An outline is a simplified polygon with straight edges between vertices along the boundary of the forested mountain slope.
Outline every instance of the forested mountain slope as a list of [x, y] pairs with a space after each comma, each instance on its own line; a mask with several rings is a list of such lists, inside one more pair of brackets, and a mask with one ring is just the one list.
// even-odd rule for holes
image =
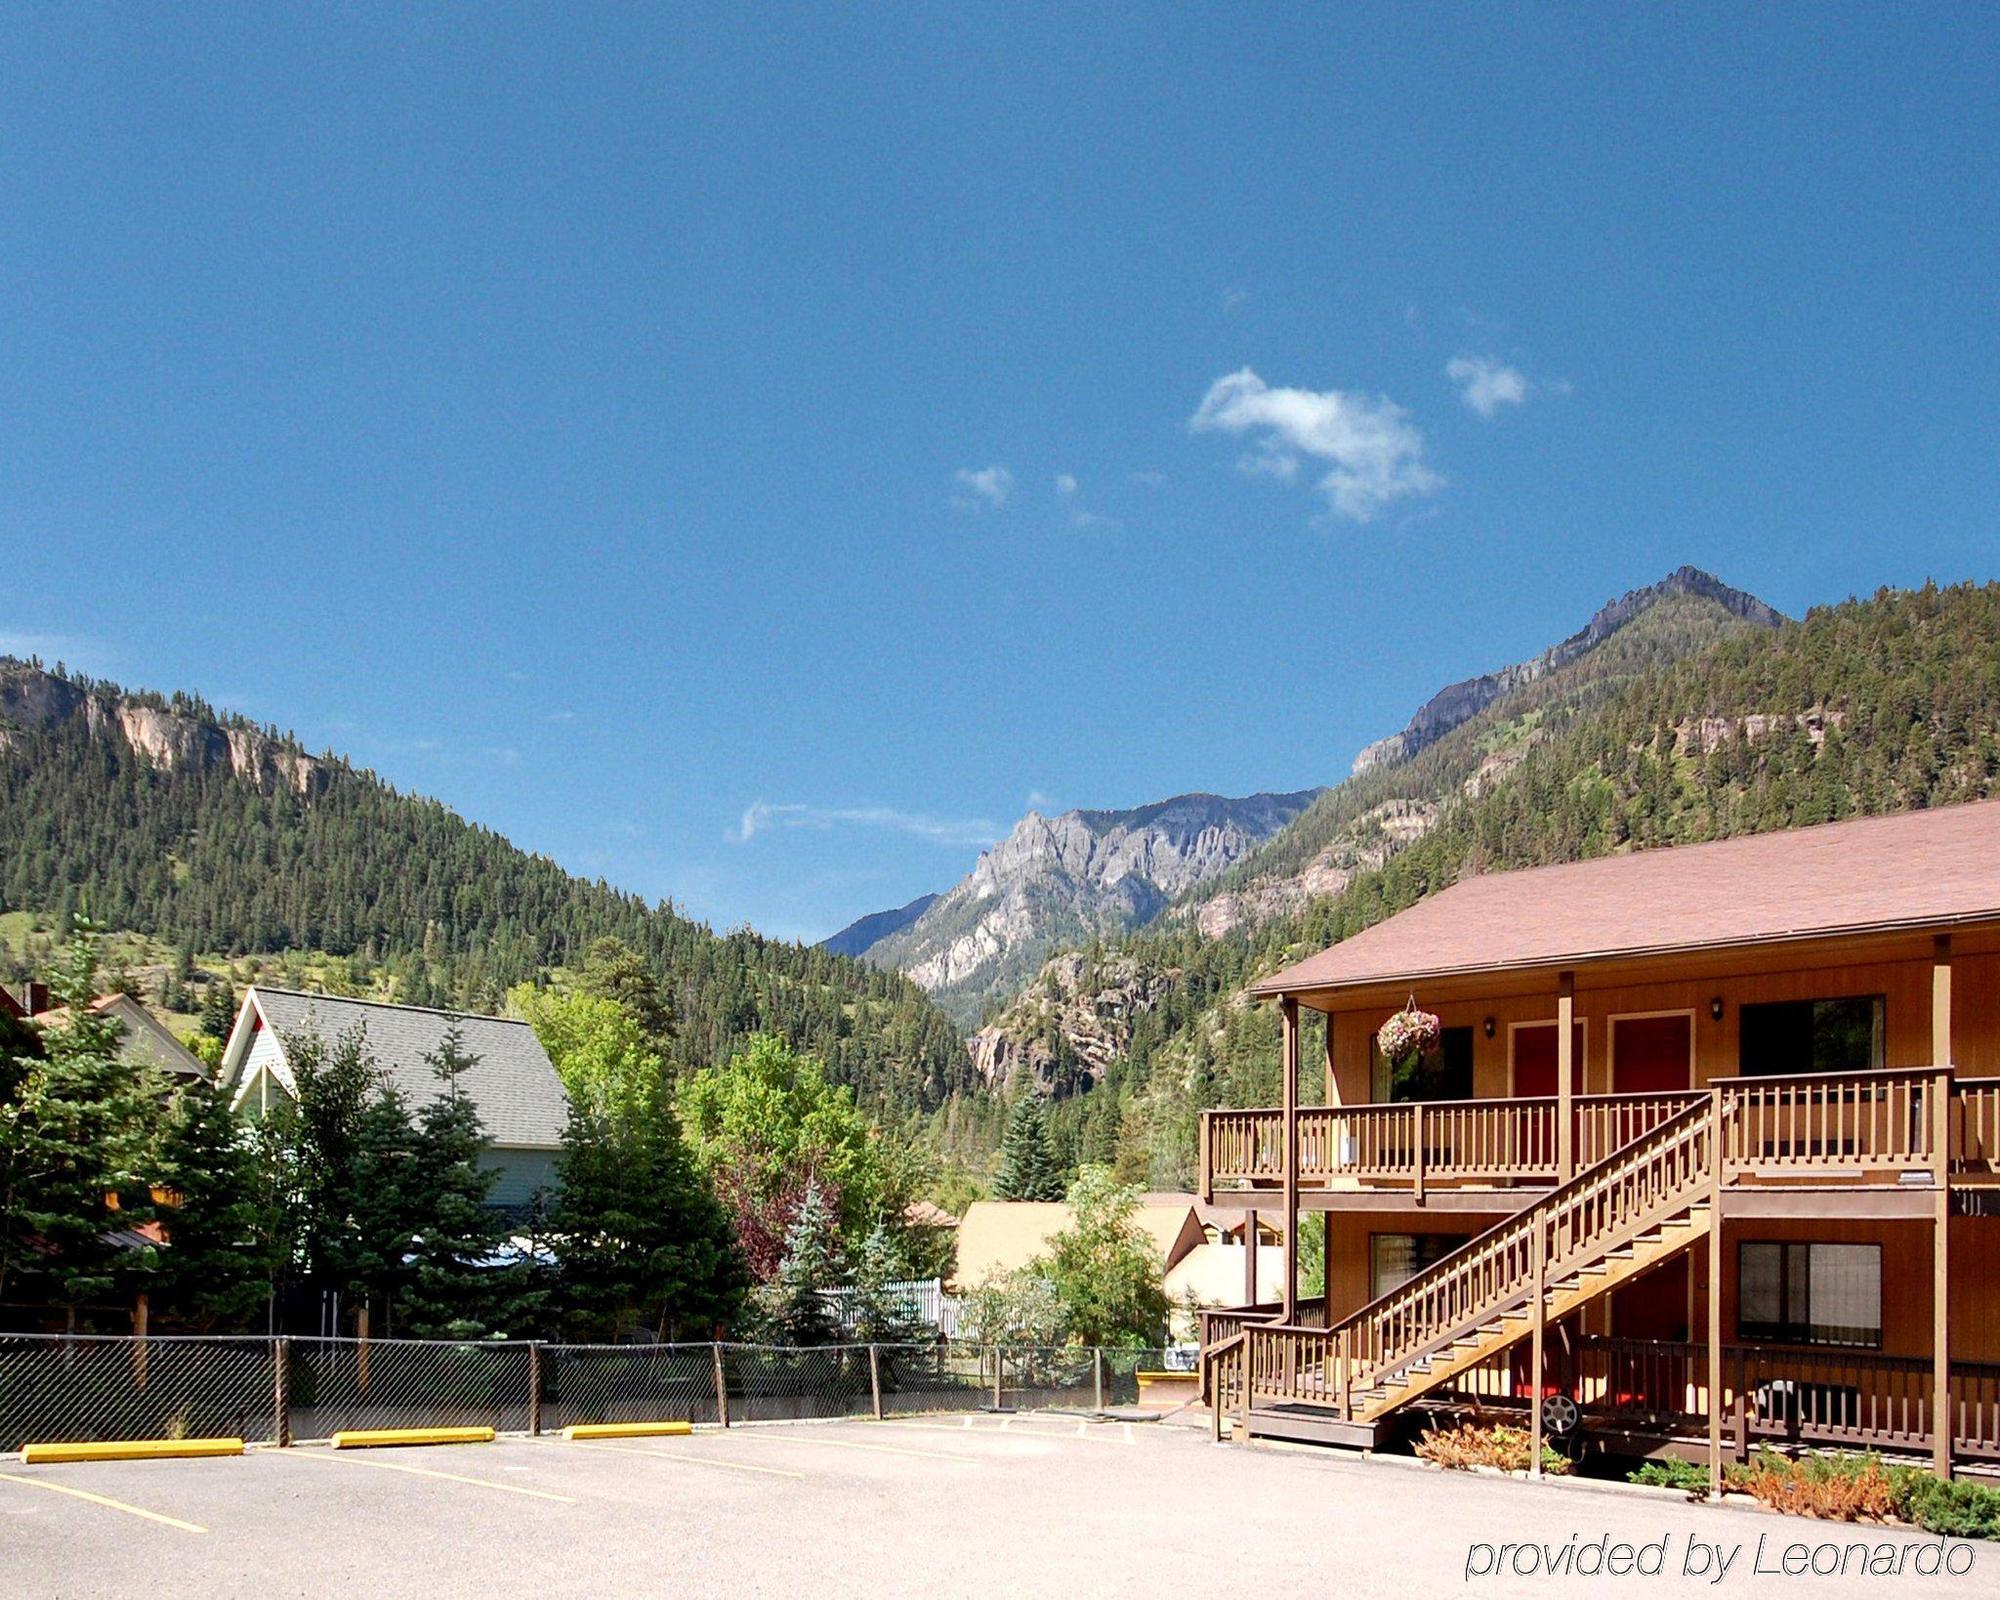
[[357, 980], [412, 1003], [495, 1009], [508, 985], [565, 962], [598, 936], [617, 935], [655, 965], [677, 1009], [676, 1066], [719, 1063], [755, 1031], [770, 1031], [823, 1057], [833, 1075], [877, 1109], [929, 1110], [973, 1078], [957, 1028], [910, 980], [829, 952], [740, 931], [720, 936], [673, 909], [573, 875], [429, 799], [404, 794], [335, 756], [309, 756], [295, 739], [216, 712], [196, 698], [139, 694], [7, 659], [0, 662], [0, 896], [6, 907], [66, 913], [85, 907], [98, 923], [154, 935], [190, 950], [232, 953], [313, 950], [349, 956]]
[[[1509, 765], [1445, 798], [1422, 835], [1355, 871], [1337, 892], [1211, 938], [1190, 918], [1081, 954], [1110, 973], [1122, 993], [1147, 992], [1151, 1003], [1131, 1017], [1114, 1052], [1095, 1039], [1096, 1058], [1111, 1061], [1098, 1087], [1055, 1108], [1070, 1153], [1116, 1157], [1127, 1177], [1166, 1188], [1190, 1178], [1195, 1113], [1205, 1105], [1258, 1103], [1275, 1095], [1275, 1023], [1269, 1008], [1243, 1006], [1238, 993], [1247, 980], [1351, 934], [1470, 873], [1507, 869], [1982, 797], [2000, 791], [2000, 585], [1897, 591], [1818, 610], [1777, 630], [1736, 629], [1695, 655], [1645, 666], [1600, 698], [1580, 694], [1568, 708], [1539, 707], [1538, 733]], [[1063, 1029], [1061, 1008], [1032, 1006], [1039, 983], [1001, 1023], [1044, 1038]], [[1450, 735], [1430, 750], [1449, 780], [1498, 727], [1460, 729], [1476, 748], [1449, 752]], [[1491, 712], [1513, 723], [1521, 706], [1497, 701]]]

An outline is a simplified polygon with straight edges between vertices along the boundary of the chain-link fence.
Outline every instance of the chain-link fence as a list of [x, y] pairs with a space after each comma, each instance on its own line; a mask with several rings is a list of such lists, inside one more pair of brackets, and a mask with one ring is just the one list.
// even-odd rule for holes
[[32, 1442], [230, 1436], [261, 1443], [324, 1439], [341, 1430], [486, 1425], [503, 1432], [543, 1432], [578, 1423], [683, 1420], [698, 1425], [992, 1409], [1111, 1409], [1137, 1402], [1137, 1373], [1162, 1366], [1162, 1351], [1003, 1347], [948, 1343], [791, 1348], [728, 1343], [633, 1345], [224, 1337], [135, 1337], [0, 1334], [0, 1451]]

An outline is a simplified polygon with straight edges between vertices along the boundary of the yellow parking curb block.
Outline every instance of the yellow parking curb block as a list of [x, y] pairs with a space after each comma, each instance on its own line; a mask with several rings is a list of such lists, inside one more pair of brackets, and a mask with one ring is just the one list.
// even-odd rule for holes
[[563, 1428], [563, 1437], [570, 1441], [635, 1437], [682, 1436], [691, 1434], [692, 1428], [688, 1421], [650, 1421], [571, 1425]]
[[239, 1438], [199, 1438], [170, 1440], [30, 1443], [22, 1448], [22, 1459], [25, 1464], [37, 1464], [115, 1460], [239, 1456], [245, 1454], [245, 1442]]
[[493, 1442], [497, 1434], [492, 1426], [399, 1429], [345, 1430], [332, 1435], [330, 1442], [334, 1449]]

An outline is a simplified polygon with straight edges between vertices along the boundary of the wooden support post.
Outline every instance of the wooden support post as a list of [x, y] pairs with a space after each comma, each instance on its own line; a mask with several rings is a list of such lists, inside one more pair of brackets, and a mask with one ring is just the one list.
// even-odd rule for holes
[[1258, 1304], [1257, 1244], [1259, 1228], [1259, 1212], [1253, 1208], [1244, 1213], [1245, 1257], [1244, 1302], [1247, 1308]]
[[529, 1436], [538, 1437], [541, 1432], [542, 1364], [542, 1347], [540, 1341], [530, 1341], [529, 1349], [527, 1421]]
[[1724, 1219], [1721, 1151], [1723, 1092], [1719, 1086], [1711, 1090], [1711, 1112], [1710, 1161], [1711, 1173], [1709, 1234], [1707, 1256], [1707, 1304], [1708, 1388], [1707, 1405], [1709, 1429], [1708, 1448], [1711, 1498], [1719, 1503], [1723, 1494], [1722, 1438], [1723, 1426], [1723, 1336], [1722, 1303], [1724, 1275]]
[[871, 1342], [868, 1347], [871, 1391], [871, 1409], [874, 1420], [881, 1421], [883, 1417], [879, 1356], [879, 1347]]
[[1933, 1398], [1932, 1403], [1933, 1471], [1940, 1479], [1952, 1476], [1955, 1424], [1950, 1395], [1950, 1336], [1949, 1273], [1951, 1115], [1954, 1080], [1952, 1069], [1952, 946], [1948, 934], [1935, 938], [1931, 1003], [1933, 1075], [1929, 1091], [1932, 1103], [1931, 1132], [1935, 1182], [1933, 1229]]
[[1198, 1168], [1199, 1198], [1205, 1206], [1213, 1203], [1213, 1172], [1210, 1135], [1211, 1118], [1209, 1113], [1205, 1111], [1198, 1116], [1199, 1143]]
[[370, 1337], [370, 1308], [365, 1297], [356, 1314], [356, 1357], [357, 1389], [359, 1394], [366, 1395], [369, 1386], [371, 1364]]
[[995, 1344], [994, 1350], [993, 1407], [995, 1411], [1003, 1410], [1003, 1368], [1004, 1356], [1002, 1347]]
[[1545, 1222], [1537, 1222], [1532, 1239], [1532, 1285], [1533, 1307], [1531, 1330], [1531, 1445], [1529, 1474], [1533, 1479], [1542, 1477], [1543, 1425], [1543, 1405], [1545, 1382], [1546, 1329], [1546, 1248], [1547, 1226]]
[[730, 1425], [730, 1418], [723, 1352], [721, 1342], [712, 1342], [712, 1360], [714, 1388], [719, 1425], [726, 1430]]
[[1424, 1204], [1425, 1194], [1425, 1118], [1423, 1101], [1418, 1101], [1413, 1106], [1413, 1200], [1418, 1205]]
[[147, 1386], [149, 1362], [148, 1335], [149, 1321], [149, 1295], [144, 1291], [139, 1291], [135, 1298], [132, 1318], [134, 1342], [133, 1347], [134, 1386], [136, 1391], [143, 1392]]
[[1299, 1081], [1300, 1059], [1298, 1002], [1287, 995], [1279, 1000], [1282, 1040], [1283, 1113], [1283, 1189], [1284, 1235], [1282, 1243], [1283, 1279], [1281, 1298], [1281, 1321], [1287, 1325], [1295, 1324], [1297, 1311], [1299, 1195]]
[[1102, 1347], [1093, 1347], [1093, 1376], [1094, 1410], [1101, 1414], [1105, 1410], [1104, 1389], [1104, 1359]]
[[1559, 976], [1557, 1027], [1557, 1079], [1558, 1113], [1557, 1146], [1559, 1182], [1566, 1182], [1575, 1175], [1574, 1084], [1574, 974], [1565, 970]]
[[290, 1338], [281, 1337], [273, 1340], [274, 1404], [273, 1437], [276, 1447], [288, 1447], [291, 1442], [289, 1407]]
[[1336, 1326], [1337, 1320], [1332, 1293], [1332, 1262], [1335, 1236], [1334, 1213], [1330, 1210], [1322, 1213], [1322, 1305], [1323, 1309], [1322, 1326], [1329, 1328]]

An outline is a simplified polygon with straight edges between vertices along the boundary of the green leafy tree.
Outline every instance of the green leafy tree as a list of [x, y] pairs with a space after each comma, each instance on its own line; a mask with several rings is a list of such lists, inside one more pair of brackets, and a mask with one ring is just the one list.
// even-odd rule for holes
[[788, 1236], [809, 1186], [816, 1183], [837, 1206], [842, 1240], [858, 1242], [881, 1215], [900, 1215], [910, 1198], [917, 1168], [879, 1137], [848, 1091], [829, 1082], [820, 1062], [762, 1034], [723, 1067], [703, 1069], [682, 1085], [679, 1098], [682, 1119], [698, 1162], [732, 1216], [744, 1258], [759, 1282], [771, 1278], [784, 1258]]
[[1075, 1342], [1086, 1345], [1146, 1347], [1159, 1344], [1164, 1338], [1170, 1305], [1162, 1285], [1163, 1271], [1156, 1247], [1134, 1220], [1138, 1207], [1138, 1192], [1117, 1182], [1107, 1167], [1086, 1166], [1069, 1192], [1072, 1222], [1051, 1240], [1043, 1272], [1063, 1310], [1063, 1331]]
[[773, 1342], [798, 1346], [820, 1345], [835, 1342], [840, 1330], [826, 1291], [842, 1288], [845, 1278], [838, 1207], [818, 1181], [809, 1183], [787, 1231], [783, 1258], [774, 1277], [757, 1291], [756, 1301], [760, 1331]]
[[1024, 1090], [1011, 1112], [1001, 1150], [1001, 1165], [992, 1187], [998, 1199], [1022, 1201], [1054, 1201], [1063, 1199], [1067, 1181], [1050, 1142], [1044, 1102], [1031, 1090]]
[[570, 1100], [615, 1118], [634, 1118], [654, 1106], [666, 1094], [666, 1070], [662, 1058], [644, 1027], [620, 1002], [605, 995], [578, 990], [565, 993], [522, 984], [509, 992], [509, 1005], [530, 1024], [550, 1058]]
[[97, 939], [80, 917], [76, 931], [52, 973], [51, 990], [67, 1009], [60, 1021], [42, 1032], [42, 1054], [17, 1057], [10, 1071], [11, 1089], [0, 1109], [0, 1300], [41, 1300], [72, 1307], [143, 1288], [155, 1263], [155, 1252], [115, 1243], [107, 1235], [136, 1228], [153, 1218], [148, 1182], [157, 1108], [166, 1091], [160, 1075], [119, 1059], [121, 1025], [90, 1008], [97, 989]]

